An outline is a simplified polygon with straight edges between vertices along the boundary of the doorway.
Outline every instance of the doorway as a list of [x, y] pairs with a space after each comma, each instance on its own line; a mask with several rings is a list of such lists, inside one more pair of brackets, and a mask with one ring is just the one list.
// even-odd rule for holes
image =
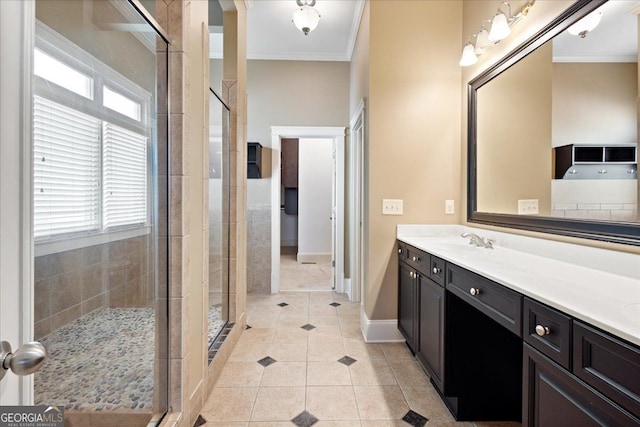
[[[331, 207], [329, 211], [330, 227], [323, 235], [331, 239], [331, 255], [328, 260], [331, 271], [330, 277], [331, 283], [325, 290], [333, 289], [340, 293], [344, 293], [344, 185], [345, 181], [344, 154], [345, 135], [346, 129], [342, 127], [272, 127], [271, 231], [271, 293], [277, 293], [285, 288], [281, 288], [281, 237], [282, 215], [281, 210], [283, 193], [281, 178], [281, 167], [282, 139], [293, 138], [315, 141], [324, 140], [331, 140], [331, 153], [332, 161], [335, 165], [331, 172], [332, 194]], [[318, 267], [318, 262], [327, 261], [321, 253], [314, 255], [314, 249], [308, 250], [306, 246], [302, 248], [284, 250], [287, 252], [296, 251], [296, 261], [309, 262], [316, 262], [315, 266], [318, 273], [322, 272], [322, 267]], [[308, 226], [312, 228], [316, 224], [312, 221]], [[305, 280], [306, 284], [314, 280]], [[286, 271], [283, 278], [287, 278]]]
[[280, 291], [296, 291], [303, 290], [326, 291], [333, 290], [335, 280], [332, 268], [334, 236], [333, 213], [335, 202], [335, 151], [333, 138], [281, 138], [281, 182], [280, 287]]

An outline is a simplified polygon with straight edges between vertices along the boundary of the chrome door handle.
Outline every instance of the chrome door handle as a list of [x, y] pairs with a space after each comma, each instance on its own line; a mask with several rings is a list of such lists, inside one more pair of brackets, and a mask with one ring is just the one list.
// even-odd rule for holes
[[39, 342], [30, 342], [23, 345], [13, 352], [10, 344], [5, 340], [0, 343], [0, 364], [2, 368], [0, 371], [0, 380], [3, 378], [7, 370], [10, 369], [17, 375], [28, 375], [38, 370], [44, 363], [48, 356], [48, 352], [44, 345]]

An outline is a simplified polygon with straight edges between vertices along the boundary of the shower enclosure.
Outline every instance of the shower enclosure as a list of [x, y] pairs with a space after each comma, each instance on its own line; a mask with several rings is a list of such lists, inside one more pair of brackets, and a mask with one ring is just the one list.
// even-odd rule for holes
[[167, 234], [168, 117], [167, 96], [167, 41], [138, 10], [139, 3], [120, 0], [36, 0], [33, 60], [33, 167], [34, 311], [35, 338], [46, 346], [51, 357], [34, 376], [34, 404], [65, 406], [65, 417], [88, 426], [97, 415], [103, 424], [121, 425], [143, 425], [160, 419], [167, 409]]
[[229, 161], [229, 108], [213, 89], [210, 89], [209, 98], [209, 267], [209, 309], [208, 336], [209, 362], [213, 359], [222, 342], [222, 335], [229, 318], [229, 214], [230, 198]]

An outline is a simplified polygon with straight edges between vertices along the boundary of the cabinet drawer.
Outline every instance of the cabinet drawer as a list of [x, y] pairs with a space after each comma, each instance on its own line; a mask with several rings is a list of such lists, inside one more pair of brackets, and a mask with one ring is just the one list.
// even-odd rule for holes
[[522, 306], [522, 295], [476, 274], [449, 263], [447, 269], [447, 279], [446, 288], [451, 292], [482, 312], [518, 336], [522, 336], [521, 320]]
[[524, 298], [523, 333], [524, 340], [542, 353], [569, 370], [571, 361], [570, 353], [571, 347], [571, 318], [561, 313], [556, 310], [536, 302], [528, 298]]
[[573, 370], [574, 374], [631, 413], [640, 419], [640, 349], [634, 347], [584, 324], [577, 321], [574, 323], [573, 360]]
[[422, 251], [411, 246], [407, 245], [406, 248], [407, 257], [406, 261], [415, 268], [421, 271], [424, 275], [428, 275], [430, 263], [430, 255]]
[[429, 274], [431, 279], [442, 286], [445, 286], [445, 275], [446, 271], [445, 266], [445, 261], [432, 255], [430, 261]]

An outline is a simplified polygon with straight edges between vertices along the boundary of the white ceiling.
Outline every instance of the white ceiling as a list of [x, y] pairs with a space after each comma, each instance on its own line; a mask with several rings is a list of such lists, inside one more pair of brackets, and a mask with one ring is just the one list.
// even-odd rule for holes
[[571, 35], [566, 31], [553, 39], [553, 54], [554, 62], [638, 62], [638, 14], [639, 1], [615, 0], [609, 1], [599, 8], [603, 13], [600, 24], [584, 38]]
[[[247, 20], [248, 33], [247, 50], [248, 59], [293, 60], [350, 61], [365, 0], [317, 0], [315, 8], [322, 14], [318, 27], [306, 36], [291, 23], [292, 13], [297, 7], [296, 0], [244, 0], [248, 7]], [[222, 58], [222, 36], [220, 27], [210, 26], [210, 58]]]

